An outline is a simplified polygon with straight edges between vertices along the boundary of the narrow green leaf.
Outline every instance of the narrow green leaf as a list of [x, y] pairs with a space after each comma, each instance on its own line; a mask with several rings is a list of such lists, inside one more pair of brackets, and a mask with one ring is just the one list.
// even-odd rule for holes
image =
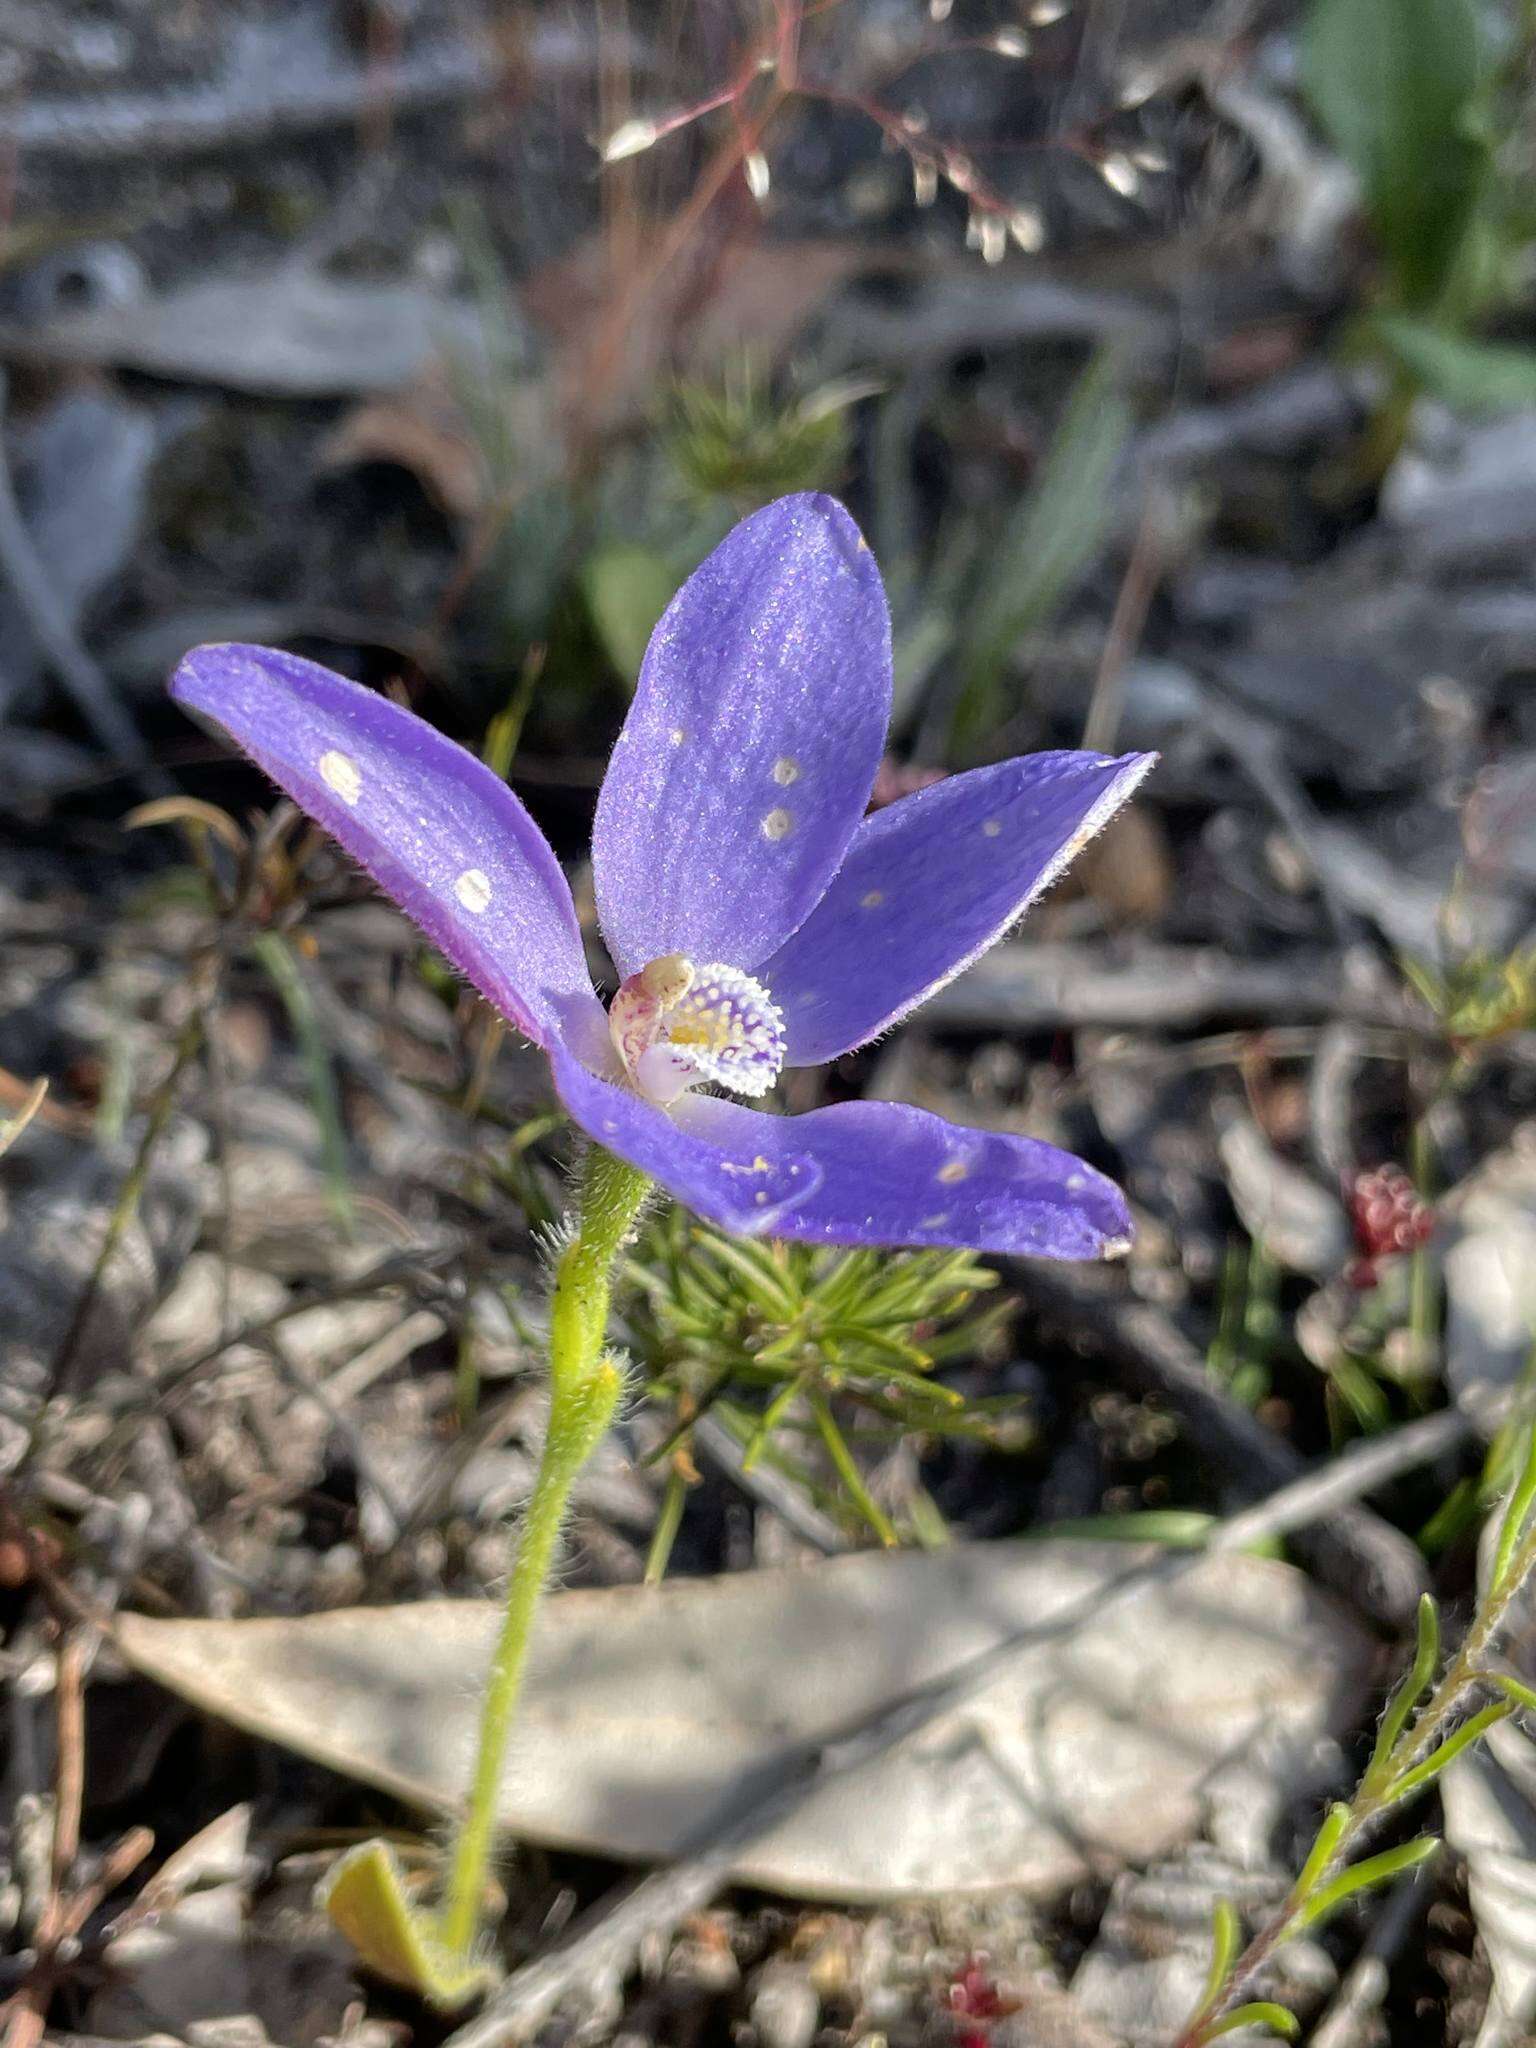
[[1440, 1656], [1440, 1634], [1438, 1608], [1431, 1595], [1422, 1595], [1417, 1614], [1417, 1646], [1413, 1663], [1385, 1709], [1365, 1778], [1368, 1784], [1374, 1775], [1385, 1772], [1390, 1756], [1413, 1710], [1433, 1678]]
[[1213, 1908], [1213, 1947], [1211, 1960], [1198, 2010], [1203, 2012], [1213, 2003], [1228, 1978], [1241, 1941], [1241, 1923], [1235, 1908], [1228, 1899], [1218, 1898]]
[[1449, 999], [1449, 993], [1444, 976], [1429, 962], [1403, 952], [1397, 956], [1399, 969], [1430, 1010], [1438, 1016], [1446, 1009]]
[[762, 1456], [787, 1409], [803, 1390], [803, 1377], [798, 1377], [786, 1383], [763, 1412], [744, 1448], [742, 1463], [743, 1473], [749, 1472]]
[[664, 1577], [685, 1508], [688, 1485], [682, 1471], [675, 1466], [668, 1479], [646, 1561], [644, 1582], [649, 1585], [659, 1584]]
[[869, 1368], [873, 1372], [878, 1372], [879, 1386], [849, 1387], [851, 1397], [883, 1410], [886, 1403], [882, 1399], [894, 1390], [920, 1402], [938, 1418], [964, 1413], [966, 1405], [964, 1396], [954, 1389], [933, 1381], [925, 1375], [887, 1364]]
[[319, 1129], [329, 1204], [340, 1228], [350, 1235], [355, 1220], [340, 1105], [330, 1054], [315, 1009], [312, 994], [286, 938], [275, 932], [262, 932], [251, 941], [254, 954], [276, 988], [286, 1010], [308, 1078], [312, 1106]]
[[1234, 2009], [1202, 2029], [1198, 2037], [1202, 2044], [1250, 2025], [1264, 2025], [1290, 2042], [1300, 2037], [1300, 2023], [1289, 2010], [1271, 2001], [1252, 2001]]
[[1078, 380], [1038, 477], [1014, 514], [984, 548], [985, 576], [974, 593], [961, 632], [960, 664], [962, 691], [953, 716], [957, 739], [975, 739], [988, 720], [1000, 671], [1018, 640], [1050, 617], [1096, 556], [1110, 519], [1112, 477], [1133, 422], [1130, 407], [1119, 389], [1120, 366], [1111, 352], [1097, 355]]
[[1400, 1847], [1375, 1855], [1347, 1868], [1300, 1906], [1291, 1925], [1292, 1934], [1316, 1924], [1352, 1896], [1382, 1884], [1424, 1862], [1438, 1851], [1440, 1844], [1435, 1836], [1421, 1836]]
[[1304, 1896], [1311, 1890], [1337, 1850], [1350, 1817], [1350, 1808], [1345, 1802], [1335, 1802], [1331, 1806], [1314, 1840], [1295, 1887], [1298, 1896]]
[[828, 1316], [847, 1314], [862, 1297], [871, 1277], [871, 1263], [866, 1253], [855, 1251], [845, 1255], [818, 1278], [814, 1290], [816, 1305]]
[[1476, 115], [1485, 80], [1476, 0], [1312, 0], [1302, 47], [1302, 81], [1315, 114], [1359, 178], [1365, 208], [1404, 307], [1421, 311], [1438, 300], [1449, 280], [1489, 168], [1489, 151], [1476, 132]]
[[1382, 1387], [1360, 1363], [1346, 1352], [1340, 1354], [1330, 1367], [1331, 1384], [1353, 1412], [1362, 1429], [1370, 1435], [1388, 1428], [1392, 1418], [1390, 1405]]
[[1482, 1485], [1478, 1479], [1468, 1476], [1456, 1482], [1440, 1504], [1416, 1532], [1414, 1540], [1427, 1557], [1436, 1558], [1477, 1525], [1482, 1518]]
[[825, 1446], [842, 1483], [849, 1496], [884, 1545], [894, 1548], [898, 1541], [896, 1530], [871, 1495], [825, 1398], [819, 1391], [811, 1390], [809, 1397], [810, 1405]]
[[1173, 1548], [1190, 1549], [1200, 1547], [1219, 1524], [1218, 1518], [1203, 1510], [1162, 1508], [1071, 1518], [1044, 1523], [1026, 1532], [1026, 1538], [1050, 1541], [1078, 1537], [1099, 1540], [1165, 1544]]
[[823, 1338], [866, 1347], [894, 1365], [920, 1377], [931, 1364], [927, 1353], [914, 1345], [892, 1337], [883, 1331], [860, 1322], [825, 1324]]
[[1514, 1710], [1513, 1702], [1506, 1699], [1489, 1704], [1459, 1727], [1424, 1760], [1404, 1773], [1390, 1784], [1385, 1795], [1390, 1802], [1396, 1803], [1413, 1795], [1432, 1782], [1459, 1754], [1482, 1736], [1490, 1727], [1507, 1718]]
[[930, 1493], [920, 1484], [911, 1490], [908, 1503], [909, 1519], [912, 1533], [921, 1547], [931, 1551], [949, 1547], [955, 1539], [940, 1509]]
[[1536, 350], [1472, 339], [1426, 319], [1394, 314], [1373, 320], [1370, 330], [1399, 364], [1420, 384], [1451, 407], [1473, 413], [1508, 411], [1536, 404]]
[[676, 588], [678, 579], [673, 567], [654, 550], [636, 542], [614, 542], [596, 549], [586, 560], [580, 572], [582, 591], [599, 641], [617, 673], [633, 688], [652, 632]]
[[753, 1300], [769, 1314], [784, 1319], [793, 1318], [799, 1311], [800, 1305], [775, 1266], [771, 1253], [762, 1245], [721, 1236], [710, 1241], [711, 1253], [734, 1273]]
[[1524, 1461], [1513, 1486], [1501, 1526], [1495, 1557], [1489, 1581], [1489, 1594], [1497, 1592], [1507, 1578], [1516, 1549], [1536, 1498], [1536, 1424], [1528, 1430]]
[[1478, 1675], [1482, 1683], [1500, 1690], [1517, 1710], [1536, 1713], [1536, 1689], [1505, 1673], [1483, 1673]]

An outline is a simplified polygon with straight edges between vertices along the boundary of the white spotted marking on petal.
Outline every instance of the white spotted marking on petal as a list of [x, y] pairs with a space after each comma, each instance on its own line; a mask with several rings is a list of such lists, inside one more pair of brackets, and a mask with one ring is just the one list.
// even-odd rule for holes
[[994, 838], [1000, 835], [1002, 831], [1001, 821], [995, 818], [985, 820], [981, 828], [984, 836]]
[[860, 898], [860, 907], [868, 909], [879, 907], [884, 901], [884, 891], [877, 889], [871, 889]]
[[490, 903], [492, 893], [490, 879], [479, 869], [469, 869], [459, 874], [454, 885], [455, 896], [464, 908], [475, 914], [483, 913]]
[[936, 1178], [941, 1182], [947, 1184], [955, 1184], [968, 1178], [970, 1168], [963, 1160], [952, 1159], [939, 1170]]
[[792, 757], [780, 756], [774, 763], [772, 770], [773, 780], [781, 786], [788, 787], [798, 780], [801, 772], [799, 763]]
[[673, 727], [669, 735], [670, 743], [674, 746], [679, 746], [683, 744], [686, 738], [686, 731], [680, 727]]
[[320, 775], [325, 784], [350, 807], [356, 807], [361, 791], [361, 775], [358, 765], [353, 759], [337, 750], [332, 749], [325, 752], [320, 758], [318, 765]]
[[1081, 1191], [1087, 1184], [1085, 1175], [1079, 1172], [1072, 1172], [1067, 1178], [1064, 1185], [1067, 1191], [1074, 1193]]
[[946, 1210], [919, 1219], [919, 1228], [927, 1230], [940, 1229], [950, 1221], [950, 1211]]
[[775, 843], [782, 840], [791, 832], [792, 820], [789, 810], [779, 807], [767, 813], [762, 820], [761, 827], [764, 836]]

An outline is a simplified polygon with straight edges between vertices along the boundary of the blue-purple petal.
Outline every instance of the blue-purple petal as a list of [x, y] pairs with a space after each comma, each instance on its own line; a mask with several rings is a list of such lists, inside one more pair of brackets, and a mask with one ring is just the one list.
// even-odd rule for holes
[[773, 1236], [842, 1245], [963, 1247], [1000, 1254], [1079, 1260], [1113, 1257], [1128, 1249], [1133, 1227], [1125, 1198], [1115, 1184], [1087, 1163], [1043, 1141], [959, 1126], [912, 1106], [859, 1100], [783, 1119], [722, 1100], [694, 1097], [678, 1108], [696, 1135], [774, 1163], [783, 1156], [810, 1159], [820, 1176], [809, 1195], [789, 1197], [768, 1227]]
[[263, 647], [229, 644], [198, 647], [181, 662], [170, 687], [178, 702], [214, 721], [310, 816], [320, 823], [462, 973], [526, 1036], [545, 1046], [564, 1035], [590, 1048], [607, 1042], [603, 1013], [593, 993], [569, 887], [551, 848], [516, 796], [490, 769], [414, 714], [313, 662]]
[[866, 806], [882, 752], [891, 698], [890, 628], [884, 593], [874, 561], [848, 514], [833, 499], [806, 493], [778, 501], [740, 523], [687, 582], [664, 614], [646, 654], [635, 699], [600, 792], [594, 835], [594, 880], [600, 923], [622, 976], [673, 951], [751, 971], [801, 924], [833, 878]]
[[1090, 752], [1045, 752], [953, 776], [880, 811], [860, 824], [842, 867], [815, 910], [759, 972], [785, 1016], [789, 1064], [806, 1065], [828, 1061], [876, 1036], [975, 960], [1006, 931], [1128, 797], [1157, 757], [1143, 753], [1109, 759]]
[[779, 1134], [791, 1128], [785, 1120], [756, 1116], [742, 1132], [700, 1124], [659, 1107], [626, 1088], [598, 1076], [563, 1047], [554, 1046], [550, 1053], [557, 1091], [570, 1115], [595, 1142], [642, 1170], [701, 1217], [739, 1235], [773, 1233], [786, 1203], [802, 1199], [812, 1191], [819, 1175], [813, 1162], [794, 1146], [778, 1142], [767, 1152], [756, 1143], [757, 1126], [769, 1125]]

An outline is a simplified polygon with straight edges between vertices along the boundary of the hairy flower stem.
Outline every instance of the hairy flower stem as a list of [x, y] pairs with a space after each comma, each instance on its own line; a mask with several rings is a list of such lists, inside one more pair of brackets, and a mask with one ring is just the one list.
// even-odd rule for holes
[[1536, 1526], [1535, 1522], [1520, 1539], [1501, 1578], [1485, 1594], [1456, 1653], [1420, 1711], [1384, 1755], [1375, 1759], [1355, 1790], [1331, 1853], [1321, 1866], [1294, 1885], [1271, 1919], [1262, 1927], [1182, 2030], [1173, 2048], [1198, 2048], [1211, 2039], [1218, 2022], [1233, 2008], [1272, 1953], [1306, 1926], [1306, 1905], [1340, 1872], [1361, 1835], [1399, 1800], [1422, 1786], [1403, 1787], [1404, 1776], [1432, 1755], [1471, 1696], [1487, 1682], [1486, 1660], [1515, 1598], [1536, 1565]]
[[511, 1573], [505, 1613], [482, 1700], [477, 1757], [470, 1792], [452, 1848], [439, 1926], [440, 1939], [453, 1956], [466, 1956], [474, 1945], [495, 1836], [497, 1803], [510, 1728], [519, 1696], [534, 1620], [545, 1588], [575, 1479], [611, 1421], [624, 1384], [620, 1367], [604, 1350], [613, 1264], [651, 1185], [644, 1174], [595, 1146], [584, 1164], [577, 1229], [558, 1262], [550, 1318], [551, 1402], [547, 1434]]

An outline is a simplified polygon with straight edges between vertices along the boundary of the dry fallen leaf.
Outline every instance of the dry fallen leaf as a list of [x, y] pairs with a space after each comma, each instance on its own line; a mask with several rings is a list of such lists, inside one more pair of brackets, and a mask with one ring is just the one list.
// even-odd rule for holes
[[133, 303], [68, 310], [38, 328], [7, 327], [6, 346], [29, 358], [139, 369], [153, 375], [282, 397], [324, 397], [405, 386], [445, 348], [458, 348], [478, 360], [485, 347], [481, 320], [473, 307], [409, 282], [335, 277], [286, 262], [255, 269], [204, 274], [165, 293]]
[[1444, 1260], [1446, 1295], [1446, 1378], [1457, 1404], [1490, 1437], [1504, 1419], [1509, 1396], [1528, 1371], [1536, 1319], [1536, 1130], [1527, 1124], [1518, 1128], [1509, 1144], [1486, 1160], [1462, 1189], [1454, 1221], [1454, 1236]]
[[1283, 1267], [1325, 1281], [1340, 1273], [1352, 1248], [1348, 1220], [1336, 1194], [1275, 1151], [1252, 1118], [1234, 1109], [1223, 1115], [1218, 1143], [1233, 1202], [1246, 1229]]
[[[1151, 1859], [1200, 1831], [1211, 1812], [1244, 1812], [1244, 1833], [1264, 1832], [1284, 1801], [1331, 1776], [1332, 1736], [1348, 1726], [1360, 1703], [1372, 1653], [1358, 1628], [1292, 1568], [1237, 1554], [1171, 1558], [1116, 1543], [1019, 1541], [923, 1553], [857, 1554], [807, 1568], [558, 1595], [543, 1613], [500, 1806], [505, 1824], [527, 1838], [641, 1860], [669, 1859], [911, 1695], [1009, 1644], [1008, 1655], [976, 1685], [847, 1769], [830, 1769], [742, 1855], [741, 1879], [799, 1896], [848, 1899], [1013, 1887], [1050, 1894], [1091, 1871]], [[129, 1663], [211, 1713], [429, 1810], [452, 1805], [466, 1779], [478, 1680], [498, 1617], [489, 1603], [430, 1603], [229, 1622], [121, 1617], [118, 1642]]]

